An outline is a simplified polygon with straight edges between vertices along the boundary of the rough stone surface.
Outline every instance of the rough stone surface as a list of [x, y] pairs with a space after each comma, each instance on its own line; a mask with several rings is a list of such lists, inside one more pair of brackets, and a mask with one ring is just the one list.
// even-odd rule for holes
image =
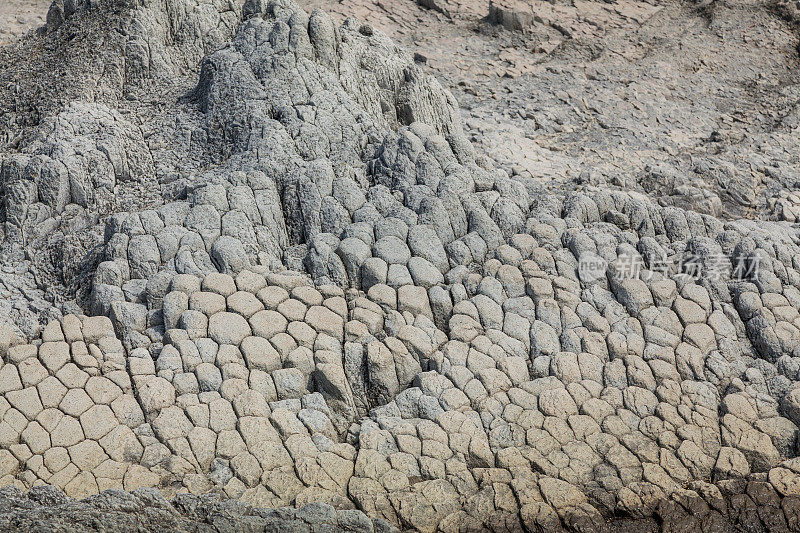
[[[795, 176], [796, 111], [791, 6], [736, 4], [553, 3], [425, 1], [381, 7], [397, 12], [395, 28], [357, 0], [332, 5], [366, 12], [367, 23], [306, 10], [288, 0], [55, 1], [43, 28], [0, 50], [0, 317], [0, 414], [0, 530], [214, 530], [623, 531], [785, 531], [799, 528], [800, 469], [797, 437], [800, 420], [800, 243]], [[527, 132], [491, 151], [499, 137], [486, 129], [477, 88], [450, 82], [453, 71], [395, 44], [381, 29], [407, 43], [410, 20], [421, 27], [477, 28], [460, 67], [482, 43], [522, 42], [546, 67], [524, 58], [495, 86], [509, 89], [503, 110], [516, 109]], [[754, 72], [743, 66], [755, 57], [752, 41], [767, 49]], [[696, 58], [696, 42], [713, 35], [714, 49]], [[466, 123], [450, 85], [472, 109]], [[718, 86], [691, 83], [700, 70]], [[515, 106], [522, 91], [530, 105]]]

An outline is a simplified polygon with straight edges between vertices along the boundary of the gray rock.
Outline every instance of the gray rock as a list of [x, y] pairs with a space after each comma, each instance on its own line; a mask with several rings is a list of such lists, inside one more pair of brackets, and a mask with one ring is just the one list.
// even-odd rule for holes
[[250, 265], [250, 260], [241, 242], [237, 239], [227, 236], [222, 236], [215, 241], [211, 248], [210, 255], [214, 264], [220, 272], [232, 275], [237, 274]]

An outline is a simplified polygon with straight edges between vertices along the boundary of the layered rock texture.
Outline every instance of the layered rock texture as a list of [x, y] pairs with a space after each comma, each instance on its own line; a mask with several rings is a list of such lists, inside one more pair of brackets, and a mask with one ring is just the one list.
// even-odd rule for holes
[[[0, 528], [173, 529], [186, 530], [523, 531], [631, 529], [674, 531], [780, 531], [800, 529], [800, 387], [800, 233], [793, 223], [727, 218], [655, 202], [638, 190], [594, 185], [561, 186], [499, 169], [468, 142], [455, 98], [410, 55], [375, 28], [351, 18], [339, 25], [322, 10], [307, 13], [289, 0], [56, 0], [41, 31], [0, 50], [0, 314], [8, 324], [0, 328], [0, 487]], [[782, 201], [792, 203], [797, 195], [784, 187]]]

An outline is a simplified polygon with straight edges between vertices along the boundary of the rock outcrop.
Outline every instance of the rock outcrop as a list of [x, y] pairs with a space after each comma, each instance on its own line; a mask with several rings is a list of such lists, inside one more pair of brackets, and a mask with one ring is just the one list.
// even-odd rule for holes
[[[603, 529], [612, 516], [657, 521], [664, 530], [798, 529], [800, 494], [797, 436], [800, 412], [800, 232], [789, 222], [726, 221], [678, 207], [660, 205], [635, 192], [587, 186], [581, 191], [553, 188], [491, 167], [467, 142], [454, 97], [382, 33], [351, 18], [339, 27], [321, 10], [308, 14], [290, 1], [157, 0], [58, 2], [51, 7], [46, 30], [2, 51], [0, 58], [0, 295], [0, 312], [9, 322], [0, 332], [0, 485], [17, 487], [0, 491], [0, 525], [63, 524], [59, 509], [92, 517], [106, 507], [116, 512], [108, 526], [128, 527], [131, 511], [158, 507], [145, 528], [167, 515], [177, 528], [192, 529], [191, 521], [239, 520], [261, 529], [332, 527], [366, 532], [393, 526], [421, 531]], [[185, 494], [217, 494], [239, 503], [214, 504]], [[175, 501], [160, 501], [153, 486]]]

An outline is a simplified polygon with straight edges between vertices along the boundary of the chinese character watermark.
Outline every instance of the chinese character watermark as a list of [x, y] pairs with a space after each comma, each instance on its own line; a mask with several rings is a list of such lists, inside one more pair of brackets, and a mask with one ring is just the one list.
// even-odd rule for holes
[[580, 256], [578, 263], [578, 275], [580, 280], [586, 283], [592, 283], [602, 278], [606, 277], [608, 269], [608, 262], [598, 255], [591, 253], [585, 253]]
[[583, 253], [578, 260], [578, 275], [581, 282], [592, 283], [605, 277], [619, 281], [630, 279], [650, 280], [656, 274], [666, 277], [677, 274], [683, 274], [696, 280], [705, 279], [712, 282], [726, 280], [746, 281], [758, 279], [760, 257], [755, 255], [733, 259], [724, 254], [705, 254], [701, 256], [689, 253], [673, 258], [653, 257], [646, 261], [639, 254], [620, 254], [612, 264], [595, 253]]

